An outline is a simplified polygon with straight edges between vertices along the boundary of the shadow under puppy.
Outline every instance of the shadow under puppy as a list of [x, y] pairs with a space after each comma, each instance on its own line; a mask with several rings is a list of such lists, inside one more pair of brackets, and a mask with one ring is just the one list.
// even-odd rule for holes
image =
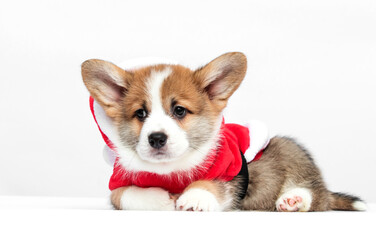
[[[245, 75], [247, 68], [247, 61], [244, 54], [237, 52], [223, 54], [204, 66], [194, 71], [184, 66], [172, 64], [157, 64], [125, 70], [109, 62], [93, 59], [85, 61], [82, 65], [82, 78], [91, 95], [91, 103], [92, 113], [97, 108], [103, 110], [102, 118], [107, 118], [107, 126], [98, 124], [106, 143], [116, 154], [113, 174], [110, 180], [111, 200], [116, 209], [219, 211], [238, 210], [294, 211], [365, 210], [365, 205], [359, 198], [343, 194], [330, 192], [326, 187], [319, 170], [306, 150], [291, 139], [282, 137], [275, 137], [260, 145], [256, 152], [249, 153], [254, 141], [250, 139], [253, 130], [236, 124], [225, 124], [222, 114], [229, 98], [239, 86]], [[97, 124], [99, 115], [94, 114]], [[105, 133], [104, 128], [113, 129]]]

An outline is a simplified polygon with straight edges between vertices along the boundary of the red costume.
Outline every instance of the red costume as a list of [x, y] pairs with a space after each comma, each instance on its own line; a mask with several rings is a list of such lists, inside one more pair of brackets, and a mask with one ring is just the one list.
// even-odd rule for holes
[[[174, 172], [167, 174], [160, 174], [142, 171], [127, 170], [119, 161], [118, 155], [115, 160], [114, 169], [109, 184], [110, 191], [120, 187], [133, 185], [141, 187], [160, 187], [172, 193], [180, 193], [191, 183], [198, 180], [209, 180], [218, 179], [224, 181], [229, 181], [239, 174], [242, 167], [242, 154], [246, 153], [252, 142], [250, 138], [250, 132], [248, 128], [237, 124], [225, 124], [223, 120], [221, 127], [220, 147], [211, 151], [202, 164], [191, 170]], [[91, 97], [90, 100], [90, 107], [95, 120], [105, 142], [110, 149], [116, 152], [116, 147], [102, 130], [96, 115], [94, 106], [95, 100]], [[262, 156], [262, 151], [266, 146], [269, 140], [269, 138], [261, 145], [257, 150], [247, 161], [257, 160]]]

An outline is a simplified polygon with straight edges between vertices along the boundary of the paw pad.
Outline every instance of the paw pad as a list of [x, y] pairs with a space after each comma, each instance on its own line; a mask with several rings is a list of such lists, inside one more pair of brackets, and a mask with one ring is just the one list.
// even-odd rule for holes
[[302, 203], [302, 197], [298, 196], [294, 196], [293, 198], [285, 198], [283, 199], [283, 203], [280, 203], [278, 207], [277, 206], [278, 211], [298, 211], [299, 209], [299, 203]]
[[309, 210], [311, 204], [312, 198], [310, 193], [307, 189], [297, 188], [289, 191], [285, 193], [276, 201], [276, 205], [277, 211], [286, 212], [307, 211]]

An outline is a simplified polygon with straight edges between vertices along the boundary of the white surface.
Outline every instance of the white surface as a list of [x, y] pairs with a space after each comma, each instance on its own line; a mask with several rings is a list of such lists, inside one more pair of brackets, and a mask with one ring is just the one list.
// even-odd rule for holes
[[175, 1], [171, 0], [149, 1], [105, 1], [93, 0], [71, 1], [39, 0], [33, 1], [21, 0], [0, 2], [0, 195], [103, 196], [108, 194], [107, 185], [112, 169], [105, 164], [102, 158], [103, 142], [89, 111], [88, 94], [80, 77], [80, 64], [88, 58], [100, 58], [119, 63], [129, 58], [156, 56], [173, 59], [195, 66], [205, 63], [227, 51], [242, 51], [248, 56], [249, 68], [244, 84], [230, 101], [226, 114], [227, 121], [244, 123], [251, 119], [259, 119], [265, 122], [273, 133], [295, 136], [313, 152], [330, 188], [335, 191], [344, 191], [359, 195], [368, 201], [376, 202], [376, 188], [372, 187], [376, 180], [376, 152], [374, 137], [376, 133], [376, 80], [376, 0], [307, 0], [285, 1], [274, 0], [226, 1]]
[[111, 204], [109, 198], [82, 198], [54, 197], [16, 196], [0, 196], [0, 211], [8, 209], [63, 209], [96, 210], [109, 210], [113, 209]]
[[366, 212], [332, 212], [310, 213], [280, 213], [258, 212], [216, 212], [212, 213], [188, 212], [158, 212], [136, 211], [122, 211], [108, 210], [109, 205], [105, 199], [55, 198], [25, 197], [0, 197], [0, 239], [119, 239], [171, 239], [297, 239], [301, 240], [320, 239], [375, 239], [376, 235], [374, 229], [376, 217], [375, 204], [370, 205], [371, 209]]

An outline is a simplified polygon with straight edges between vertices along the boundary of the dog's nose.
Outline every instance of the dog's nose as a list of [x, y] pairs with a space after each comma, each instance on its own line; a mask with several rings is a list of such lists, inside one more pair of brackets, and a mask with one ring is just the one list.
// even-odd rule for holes
[[162, 132], [156, 132], [151, 134], [150, 134], [148, 138], [149, 143], [151, 147], [158, 149], [162, 148], [166, 143], [167, 141], [167, 135]]

